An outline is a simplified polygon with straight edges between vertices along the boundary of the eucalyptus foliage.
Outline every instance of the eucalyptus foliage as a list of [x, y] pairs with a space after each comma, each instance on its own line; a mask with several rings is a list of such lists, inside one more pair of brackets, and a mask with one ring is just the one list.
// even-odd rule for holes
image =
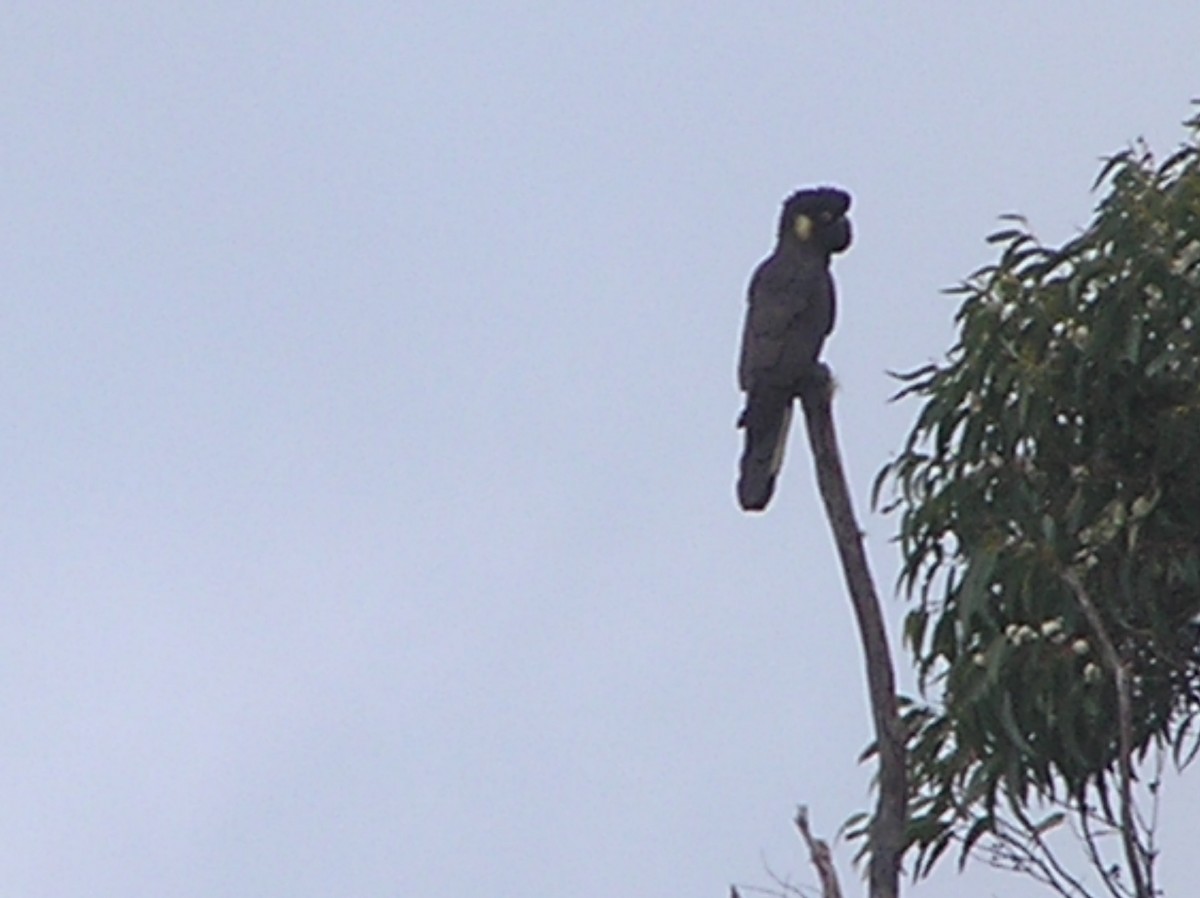
[[1046, 803], [1085, 808], [1085, 794], [1107, 808], [1118, 768], [1115, 685], [1100, 653], [1100, 639], [1068, 584], [1068, 576], [1088, 591], [1132, 684], [1134, 761], [1153, 748], [1166, 748], [1182, 766], [1195, 755], [1200, 692], [1200, 120], [1194, 118], [1184, 147], [1159, 164], [1140, 146], [1107, 159], [1095, 186], [1105, 191], [1087, 228], [1060, 247], [1042, 246], [1018, 216], [989, 238], [1000, 257], [951, 291], [963, 298], [956, 319], [960, 336], [944, 361], [901, 376], [906, 384], [901, 393], [924, 403], [905, 445], [876, 481], [898, 518], [902, 556], [901, 589], [913, 603], [904, 628], [929, 705], [911, 705], [907, 714], [911, 786], [909, 840], [926, 872], [951, 841], [961, 841], [963, 858], [978, 838], [998, 833], [998, 813], [1025, 816]]

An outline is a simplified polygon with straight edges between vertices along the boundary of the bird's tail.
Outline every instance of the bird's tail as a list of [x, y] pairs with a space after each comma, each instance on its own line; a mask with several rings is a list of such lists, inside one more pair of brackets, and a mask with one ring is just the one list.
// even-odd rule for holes
[[737, 425], [745, 430], [745, 448], [741, 459], [737, 493], [740, 506], [747, 511], [759, 511], [765, 509], [773, 494], [776, 478], [781, 468], [793, 410], [792, 396], [781, 393], [767, 395], [751, 394]]

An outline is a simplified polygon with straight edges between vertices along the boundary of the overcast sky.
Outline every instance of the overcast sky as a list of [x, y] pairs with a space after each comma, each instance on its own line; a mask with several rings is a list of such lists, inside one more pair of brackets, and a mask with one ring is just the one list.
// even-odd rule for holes
[[[937, 358], [951, 343], [954, 302], [938, 292], [990, 258], [983, 239], [1004, 212], [1023, 211], [1045, 241], [1061, 242], [1089, 219], [1098, 158], [1143, 135], [1164, 154], [1178, 143], [1200, 80], [1200, 3], [885, 4], [604, 2], [448, 3], [10, 3], [0, 19], [0, 410], [0, 799], [0, 893], [21, 898], [273, 896], [724, 896], [729, 883], [770, 884], [764, 866], [814, 882], [788, 819], [801, 801], [825, 835], [871, 800], [857, 754], [871, 737], [859, 649], [803, 439], [796, 439], [771, 511], [751, 518], [736, 510], [732, 487], [738, 444], [734, 366], [749, 271], [771, 249], [780, 200], [799, 185], [836, 184], [853, 191], [856, 244], [836, 262], [842, 311], [825, 353], [841, 384], [835, 411], [879, 583], [895, 623], [893, 523], [866, 508], [869, 482], [906, 434], [915, 407], [887, 405], [887, 374]], [[1200, 779], [1195, 771], [1166, 796], [1161, 878], [1181, 898], [1199, 878]], [[1044, 894], [1025, 881], [983, 870], [971, 894], [1015, 898]], [[948, 874], [907, 894], [948, 898], [966, 887]], [[848, 894], [859, 894], [844, 846], [837, 852]]]

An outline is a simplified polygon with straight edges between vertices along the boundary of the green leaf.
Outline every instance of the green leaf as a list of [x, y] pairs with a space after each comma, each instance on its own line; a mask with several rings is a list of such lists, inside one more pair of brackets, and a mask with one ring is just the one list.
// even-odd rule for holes
[[1166, 159], [1158, 168], [1158, 173], [1160, 177], [1167, 177], [1174, 173], [1173, 170], [1181, 166], [1185, 163], [1193, 161], [1197, 153], [1197, 147], [1190, 145], [1185, 145], [1178, 150]]
[[1181, 770], [1190, 765], [1200, 751], [1200, 731], [1192, 735], [1190, 747], [1185, 751], [1183, 747], [1187, 739], [1194, 718], [1189, 718], [1176, 735], [1172, 745], [1173, 760], [1177, 770]]
[[964, 580], [958, 595], [958, 619], [961, 623], [968, 624], [977, 616], [983, 613], [986, 606], [987, 591], [999, 557], [995, 551], [983, 548], [972, 557]]
[[1093, 191], [1097, 189], [1112, 172], [1118, 166], [1126, 163], [1129, 159], [1131, 155], [1131, 150], [1126, 150], [1107, 158], [1091, 187]]
[[1005, 229], [993, 233], [987, 236], [986, 241], [991, 244], [1005, 243], [1027, 236], [1023, 231], [1016, 229]]
[[1124, 356], [1132, 365], [1137, 365], [1140, 357], [1143, 340], [1144, 322], [1143, 316], [1135, 313], [1130, 319], [1124, 352]]
[[924, 878], [930, 873], [936, 861], [945, 851], [949, 846], [955, 834], [949, 826], [945, 826], [945, 831], [936, 841], [933, 845], [932, 849], [927, 855], [922, 869], [917, 878]]
[[894, 463], [887, 463], [881, 467], [873, 482], [870, 497], [870, 502], [872, 510], [878, 510], [879, 506], [878, 502], [880, 493], [885, 483], [894, 476]]
[[924, 609], [915, 609], [906, 616], [904, 624], [904, 636], [906, 644], [914, 651], [919, 651], [922, 646], [930, 613]]
[[1038, 835], [1043, 835], [1062, 824], [1066, 818], [1065, 812], [1053, 812], [1045, 817], [1034, 826], [1034, 832]]
[[1022, 732], [1017, 722], [1014, 710], [1012, 694], [1006, 692], [1001, 699], [1000, 712], [1000, 721], [1005, 732], [1014, 745], [1025, 755], [1033, 755], [1034, 751]]
[[983, 835], [994, 831], [994, 819], [990, 815], [975, 820], [963, 840], [958, 863], [960, 873], [964, 868], [972, 847]]
[[1047, 546], [1052, 547], [1056, 544], [1057, 526], [1055, 519], [1049, 514], [1043, 514], [1041, 520], [1041, 525], [1042, 537]]

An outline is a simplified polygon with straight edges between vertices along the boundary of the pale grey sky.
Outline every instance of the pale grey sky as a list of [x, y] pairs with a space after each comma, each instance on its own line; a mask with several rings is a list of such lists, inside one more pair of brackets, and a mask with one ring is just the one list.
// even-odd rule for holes
[[[801, 438], [768, 515], [748, 519], [733, 504], [736, 347], [749, 271], [770, 248], [780, 200], [798, 186], [832, 182], [854, 192], [855, 246], [835, 263], [843, 305], [825, 354], [843, 385], [835, 408], [880, 587], [889, 594], [897, 562], [890, 523], [866, 511], [869, 481], [906, 433], [913, 406], [889, 406], [886, 370], [918, 366], [949, 346], [954, 302], [937, 292], [989, 259], [983, 239], [1002, 212], [1024, 211], [1047, 241], [1062, 241], [1089, 218], [1097, 159], [1141, 134], [1164, 153], [1176, 145], [1200, 82], [1200, 4], [1021, 4], [607, 3], [15, 3], [1, 19], [0, 447], [0, 719], [1, 893], [26, 898], [169, 896], [723, 896], [729, 882], [766, 884], [762, 863], [813, 881], [788, 818], [805, 801], [825, 834], [870, 800], [857, 755], [870, 737], [858, 646]], [[1162, 877], [1182, 897], [1200, 875], [1194, 844], [1200, 783], [1195, 772], [1167, 796]], [[973, 895], [1042, 895], [1025, 881], [986, 872], [969, 880]], [[942, 898], [968, 888], [949, 874], [907, 893]], [[845, 849], [838, 851], [849, 894], [857, 893]]]

